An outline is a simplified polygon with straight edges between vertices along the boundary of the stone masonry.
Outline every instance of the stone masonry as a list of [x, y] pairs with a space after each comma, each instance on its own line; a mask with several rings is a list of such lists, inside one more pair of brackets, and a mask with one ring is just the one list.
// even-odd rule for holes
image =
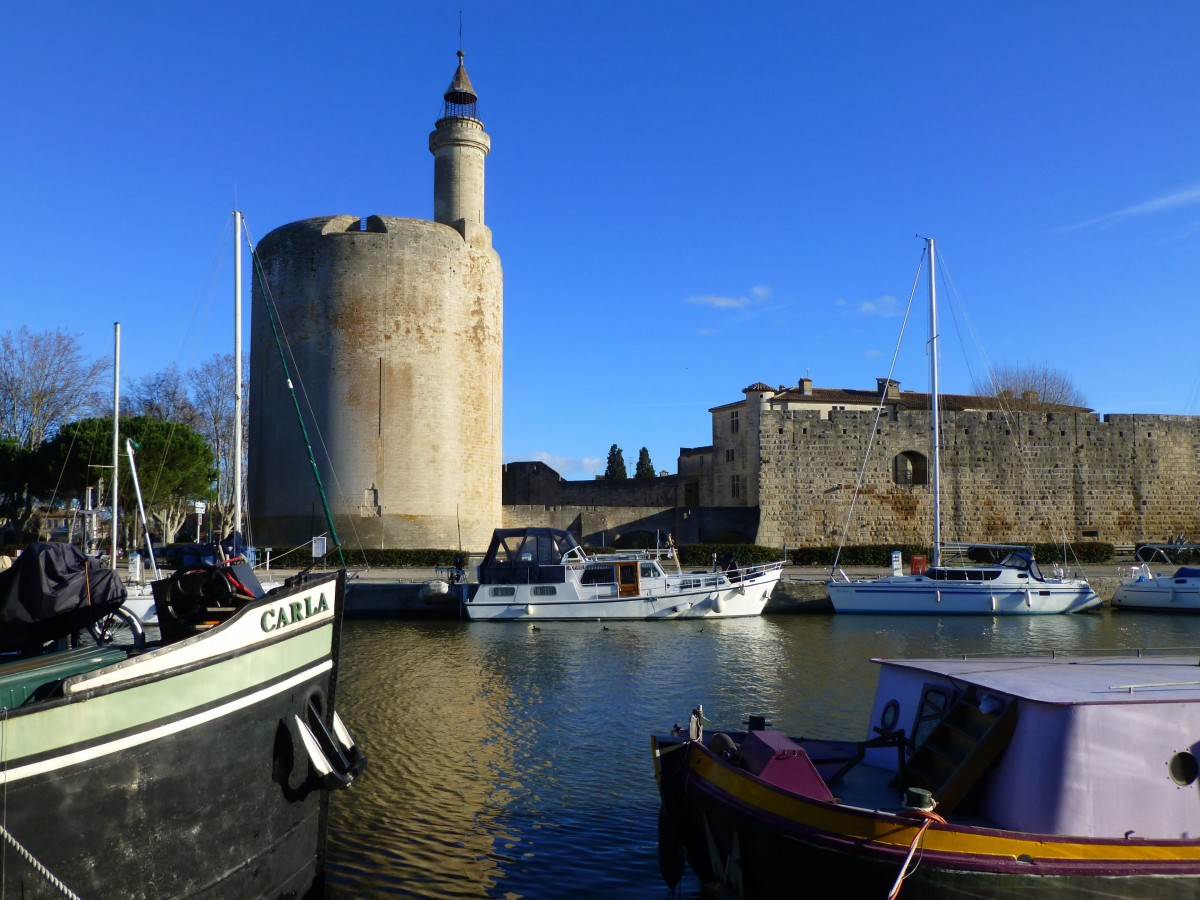
[[[1158, 415], [1098, 415], [1081, 412], [1000, 412], [971, 410], [943, 413], [941, 447], [943, 540], [996, 543], [1095, 539], [1120, 545], [1181, 535], [1200, 539], [1200, 505], [1197, 501], [1197, 476], [1200, 471], [1200, 418]], [[854, 487], [875, 414], [865, 410], [765, 410], [760, 410], [758, 492], [760, 520], [757, 542], [768, 545], [828, 545], [837, 543], [846, 527]], [[929, 445], [930, 413], [892, 407], [881, 422], [849, 531], [849, 543], [929, 542], [932, 532], [932, 491], [929, 483], [898, 483], [897, 458], [924, 460]]]

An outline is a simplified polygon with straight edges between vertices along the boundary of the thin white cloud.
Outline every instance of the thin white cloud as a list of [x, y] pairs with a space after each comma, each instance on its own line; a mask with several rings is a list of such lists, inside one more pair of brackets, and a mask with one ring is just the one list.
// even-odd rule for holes
[[523, 454], [518, 458], [506, 459], [505, 462], [518, 462], [539, 461], [544, 463], [565, 479], [572, 480], [590, 479], [595, 475], [603, 472], [607, 465], [607, 458], [576, 458], [554, 454], [544, 451], [539, 451], [528, 454]]
[[688, 297], [685, 302], [694, 305], [704, 306], [715, 309], [742, 309], [765, 302], [772, 297], [773, 291], [770, 286], [760, 284], [750, 288], [746, 295], [738, 296], [718, 295], [714, 294], [696, 295]]
[[687, 298], [686, 302], [690, 304], [710, 307], [716, 309], [738, 309], [746, 307], [751, 301], [749, 297], [735, 297], [716, 295], [697, 295]]
[[[859, 315], [874, 317], [883, 317], [887, 318], [901, 316], [904, 309], [894, 296], [885, 295], [878, 298], [859, 302], [854, 309]], [[845, 301], [838, 301], [838, 306], [850, 306]]]
[[1110, 227], [1132, 218], [1167, 212], [1200, 204], [1200, 185], [1192, 185], [1162, 196], [1157, 197], [1093, 219], [1060, 228], [1057, 232], [1062, 233], [1084, 229]]

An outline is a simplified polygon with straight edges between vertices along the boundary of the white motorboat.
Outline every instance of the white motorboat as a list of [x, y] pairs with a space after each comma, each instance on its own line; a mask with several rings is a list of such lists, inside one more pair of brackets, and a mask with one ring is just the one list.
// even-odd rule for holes
[[[1147, 544], [1139, 548], [1136, 554], [1137, 563], [1131, 576], [1120, 581], [1112, 599], [1113, 607], [1122, 609], [1200, 612], [1200, 567], [1180, 565], [1187, 557], [1195, 561], [1200, 552], [1200, 544]], [[1163, 565], [1174, 569], [1172, 574], [1154, 573], [1151, 567], [1155, 565]]]
[[939, 437], [938, 338], [936, 292], [936, 242], [930, 237], [927, 242], [929, 269], [931, 405], [931, 474], [933, 521], [933, 547], [932, 566], [923, 572], [905, 575], [900, 572], [875, 579], [855, 580], [844, 576], [826, 583], [835, 612], [873, 613], [1025, 615], [1072, 613], [1098, 606], [1102, 602], [1084, 579], [1066, 575], [1047, 577], [1040, 570], [1030, 549], [1012, 549], [998, 565], [945, 566], [941, 564], [940, 480]]
[[673, 551], [642, 550], [601, 554], [588, 554], [569, 532], [548, 528], [496, 529], [486, 555], [478, 570], [479, 585], [463, 606], [471, 620], [510, 620], [683, 619], [756, 616], [760, 615], [781, 575], [784, 561], [698, 572], [666, 572], [661, 564]]

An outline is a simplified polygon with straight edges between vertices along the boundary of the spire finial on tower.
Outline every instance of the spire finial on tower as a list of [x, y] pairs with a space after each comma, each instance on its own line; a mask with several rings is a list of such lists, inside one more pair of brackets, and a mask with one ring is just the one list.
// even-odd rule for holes
[[450, 85], [444, 95], [445, 104], [443, 118], [461, 117], [478, 118], [477, 111], [477, 102], [478, 98], [466, 72], [464, 62], [465, 53], [460, 49], [457, 54], [459, 60], [457, 69]]

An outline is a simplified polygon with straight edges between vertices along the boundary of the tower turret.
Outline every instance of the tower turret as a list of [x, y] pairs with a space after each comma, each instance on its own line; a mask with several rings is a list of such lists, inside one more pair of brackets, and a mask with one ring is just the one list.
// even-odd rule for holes
[[451, 83], [444, 95], [444, 111], [429, 138], [429, 148], [435, 159], [434, 176], [434, 221], [454, 227], [469, 241], [480, 240], [490, 245], [490, 232], [484, 224], [484, 161], [490, 149], [490, 139], [477, 115], [477, 95], [467, 75], [463, 61], [464, 53], [458, 50], [459, 63]]

